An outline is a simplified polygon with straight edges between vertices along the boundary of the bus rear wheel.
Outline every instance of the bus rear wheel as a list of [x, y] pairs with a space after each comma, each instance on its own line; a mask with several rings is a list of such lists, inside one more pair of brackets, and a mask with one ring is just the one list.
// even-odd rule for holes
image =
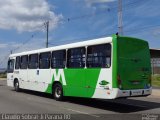
[[19, 84], [18, 80], [17, 79], [14, 83], [14, 88], [16, 92], [19, 92], [20, 91]]
[[60, 101], [63, 99], [63, 89], [61, 84], [57, 83], [56, 83], [53, 88], [53, 96], [55, 100]]

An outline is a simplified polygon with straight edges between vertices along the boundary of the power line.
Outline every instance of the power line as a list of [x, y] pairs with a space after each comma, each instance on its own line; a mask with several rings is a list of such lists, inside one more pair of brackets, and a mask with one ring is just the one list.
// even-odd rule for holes
[[8, 58], [9, 54], [13, 54], [12, 53], [19, 49], [23, 46], [29, 42], [42, 30], [43, 30], [45, 25], [43, 24], [37, 27], [42, 28], [41, 30], [36, 32], [33, 34], [25, 41], [19, 46], [15, 48], [10, 50], [10, 53], [8, 53], [4, 58], [4, 60], [3, 58], [0, 62], [0, 67], [4, 62], [7, 58]]
[[155, 29], [155, 27], [160, 27], [160, 23], [159, 25], [157, 24], [158, 25], [146, 26], [136, 29], [132, 29], [124, 32], [129, 33], [131, 32], [134, 33], [141, 31], [145, 31], [149, 29], [152, 30], [150, 29]]
[[8, 59], [9, 54], [8, 54], [1, 60], [0, 65], [1, 66], [4, 62], [5, 61]]
[[[38, 31], [36, 32], [30, 36], [27, 40], [22, 43], [23, 44], [11, 50], [12, 52], [12, 53], [17, 50], [19, 49], [26, 44], [32, 40], [40, 31]], [[38, 26], [40, 27], [44, 27], [46, 25], [42, 24], [44, 25]], [[42, 28], [41, 30], [43, 30]]]
[[[74, 20], [83, 19], [89, 17], [95, 16], [103, 14], [107, 13], [106, 12], [107, 9], [107, 12], [110, 12], [117, 9], [114, 9], [118, 7], [116, 6], [112, 6], [114, 7], [110, 7], [106, 9], [103, 11], [98, 12], [96, 13], [86, 14], [79, 16], [69, 17], [65, 19], [64, 18], [64, 22], [69, 22]], [[138, 0], [136, 1], [124, 4], [123, 5], [123, 6], [128, 7], [130, 7], [129, 10], [130, 9], [132, 8], [129, 6], [131, 6], [135, 5], [140, 2], [143, 2], [145, 0]], [[124, 11], [128, 10], [126, 8], [125, 7]]]
[[[105, 33], [103, 34], [97, 35], [86, 37], [86, 36], [79, 38], [70, 39], [60, 40], [58, 42], [62, 42], [65, 44], [74, 43], [71, 41], [77, 42], [85, 40], [91, 39], [95, 38], [94, 39], [96, 38], [108, 36], [116, 33]], [[55, 44], [56, 42], [55, 42], [53, 43], [49, 43], [49, 45], [57, 45]], [[69, 41], [68, 42], [70, 43], [64, 43], [65, 42]]]

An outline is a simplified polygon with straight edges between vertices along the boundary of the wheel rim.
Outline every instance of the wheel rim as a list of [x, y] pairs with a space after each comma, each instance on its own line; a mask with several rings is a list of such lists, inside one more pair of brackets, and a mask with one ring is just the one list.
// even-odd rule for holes
[[56, 98], [60, 98], [62, 93], [61, 88], [60, 87], [56, 87], [55, 92], [55, 96]]

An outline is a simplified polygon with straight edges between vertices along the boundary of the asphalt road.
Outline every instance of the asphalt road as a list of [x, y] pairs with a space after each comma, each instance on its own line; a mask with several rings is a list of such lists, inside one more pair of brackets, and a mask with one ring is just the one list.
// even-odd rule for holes
[[[125, 99], [109, 100], [85, 99], [79, 98], [71, 98], [73, 97], [66, 98], [66, 100], [61, 102], [53, 100], [51, 95], [30, 91], [24, 90], [20, 92], [16, 92], [11, 88], [7, 86], [6, 85], [6, 81], [4, 80], [0, 80], [0, 111], [1, 115], [5, 113], [12, 114], [10, 113], [17, 114], [49, 114], [62, 114], [69, 115], [71, 120], [79, 120], [86, 119], [90, 120], [99, 119], [116, 120], [117, 118], [117, 120], [121, 119], [122, 120], [127, 119], [132, 120], [138, 120], [138, 119], [142, 120], [142, 117], [146, 115], [146, 114], [157, 115], [155, 114], [160, 114], [160, 99], [159, 97], [152, 96], [146, 97], [141, 97]], [[158, 116], [160, 120], [160, 115]]]

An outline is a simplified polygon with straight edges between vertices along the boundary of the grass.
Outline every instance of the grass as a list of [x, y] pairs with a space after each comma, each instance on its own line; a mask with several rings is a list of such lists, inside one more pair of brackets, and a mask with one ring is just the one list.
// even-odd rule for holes
[[0, 73], [0, 78], [7, 78], [7, 75], [4, 73]]
[[156, 74], [158, 75], [153, 75], [152, 78], [152, 86], [156, 87], [160, 87], [160, 74]]

